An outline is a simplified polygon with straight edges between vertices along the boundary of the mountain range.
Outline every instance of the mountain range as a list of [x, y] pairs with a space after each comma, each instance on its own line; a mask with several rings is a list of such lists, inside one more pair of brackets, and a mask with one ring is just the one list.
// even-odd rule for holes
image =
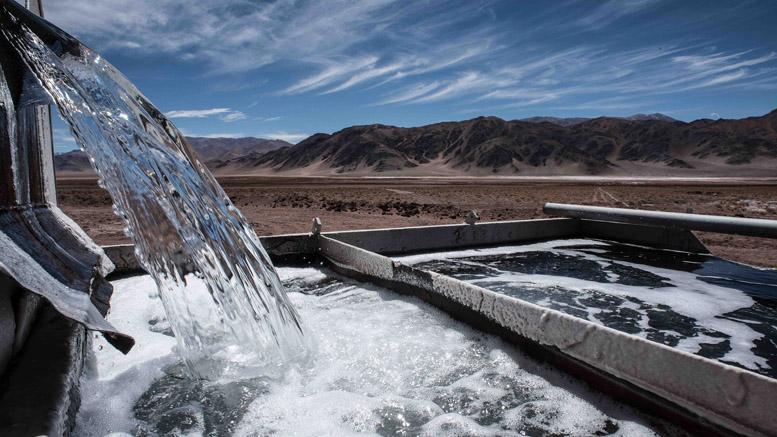
[[[543, 122], [548, 122], [562, 126], [571, 126], [592, 120], [594, 118], [584, 118], [578, 117], [568, 118], [564, 118], [545, 116], [534, 116], [536, 117], [524, 118], [518, 121], [522, 121], [538, 123]], [[645, 114], [636, 114], [626, 117], [611, 117], [626, 120], [633, 120], [637, 121], [648, 120], [656, 120], [673, 122], [678, 120], [661, 113]]]
[[[283, 140], [248, 137], [237, 138], [215, 137], [185, 137], [189, 143], [201, 159], [211, 168], [216, 167], [248, 155], [265, 153], [277, 149], [291, 146], [291, 144]], [[74, 150], [54, 156], [55, 169], [58, 174], [79, 174], [84, 173], [88, 174], [93, 172], [87, 155], [79, 150]]]
[[[480, 117], [465, 121], [447, 122], [408, 128], [376, 124], [349, 127], [331, 134], [315, 134], [295, 145], [281, 141], [250, 138], [240, 139], [188, 138], [191, 144], [209, 168], [217, 174], [306, 175], [406, 175], [411, 176], [520, 175], [727, 176], [777, 176], [777, 110], [763, 116], [740, 119], [702, 119], [686, 123], [661, 114], [638, 114], [630, 117], [568, 118], [540, 117], [509, 121], [494, 117]], [[78, 173], [88, 169], [88, 161], [80, 151], [55, 156], [56, 170], [67, 173]]]

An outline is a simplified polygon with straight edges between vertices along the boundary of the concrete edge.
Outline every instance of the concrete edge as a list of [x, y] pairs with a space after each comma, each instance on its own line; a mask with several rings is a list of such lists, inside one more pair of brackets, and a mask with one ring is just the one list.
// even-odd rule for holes
[[699, 423], [708, 421], [733, 433], [752, 435], [777, 435], [777, 415], [773, 414], [773, 406], [777, 404], [777, 381], [745, 370], [678, 350], [562, 313], [507, 296], [442, 275], [407, 266], [388, 258], [322, 235], [320, 239], [321, 254], [343, 271], [353, 270], [367, 278], [414, 289], [419, 297], [433, 298], [465, 307], [485, 322], [494, 323], [531, 342], [548, 347], [609, 375], [617, 380], [624, 381], [696, 416]]

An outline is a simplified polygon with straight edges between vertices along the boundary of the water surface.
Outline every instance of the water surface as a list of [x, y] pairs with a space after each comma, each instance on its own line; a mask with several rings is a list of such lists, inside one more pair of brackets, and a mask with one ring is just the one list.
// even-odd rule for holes
[[310, 268], [282, 268], [279, 272], [290, 292], [290, 299], [317, 338], [318, 348], [308, 363], [288, 369], [280, 378], [259, 378], [223, 384], [180, 378], [180, 360], [173, 350], [175, 342], [165, 328], [164, 314], [149, 277], [128, 278], [115, 282], [114, 308], [121, 317], [109, 316], [109, 320], [139, 337], [138, 347], [124, 358], [97, 338], [94, 345], [96, 367], [84, 377], [83, 385], [94, 388], [85, 394], [76, 429], [76, 435], [102, 435], [108, 432], [130, 432], [142, 435], [166, 434], [343, 436], [356, 434], [398, 436], [425, 435], [511, 436], [516, 435], [651, 435], [678, 431], [653, 422], [562, 373], [537, 362], [497, 338], [472, 329], [419, 300], [362, 283], [342, 279], [325, 270]]
[[560, 240], [541, 243], [399, 257], [405, 263], [460, 279], [473, 284], [689, 352], [748, 369], [772, 377], [777, 377], [777, 270], [756, 268], [710, 256], [671, 251], [594, 240]]

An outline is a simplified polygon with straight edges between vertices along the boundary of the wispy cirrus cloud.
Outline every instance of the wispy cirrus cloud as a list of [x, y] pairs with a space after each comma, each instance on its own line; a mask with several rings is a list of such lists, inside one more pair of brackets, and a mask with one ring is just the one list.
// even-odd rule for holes
[[588, 5], [592, 6], [590, 10], [575, 21], [574, 25], [590, 30], [596, 30], [601, 29], [610, 25], [616, 21], [625, 17], [631, 16], [659, 3], [661, 0], [609, 0], [601, 4], [591, 2], [584, 2]]
[[164, 113], [167, 118], [204, 118], [216, 115], [226, 114], [232, 111], [228, 108], [214, 108], [210, 109], [184, 110], [175, 110]]
[[212, 133], [196, 135], [192, 134], [192, 135], [185, 133], [186, 136], [198, 137], [207, 138], [242, 138], [248, 136], [248, 135], [242, 132], [219, 132], [217, 133]]
[[[763, 78], [776, 78], [777, 56], [774, 52], [760, 53], [756, 50], [730, 53], [719, 52], [706, 54], [692, 53], [704, 49], [697, 46], [679, 47], [652, 47], [623, 52], [612, 52], [603, 47], [591, 46], [540, 54], [514, 65], [504, 65], [497, 68], [471, 71], [448, 78], [409, 86], [387, 94], [375, 104], [419, 104], [454, 99], [475, 102], [501, 101], [505, 103], [490, 108], [515, 108], [543, 104], [551, 101], [590, 96], [592, 101], [610, 98], [628, 97], [629, 101], [636, 102], [639, 98], [646, 99], [657, 94], [674, 94], [708, 88], [765, 84], [756, 80]], [[565, 107], [585, 107], [579, 103]]]
[[222, 72], [250, 70], [283, 59], [325, 59], [342, 53], [344, 49], [358, 43], [378, 31], [377, 26], [398, 9], [394, 0], [377, 0], [366, 2], [353, 2], [345, 0], [333, 0], [325, 2], [305, 2], [293, 0], [279, 0], [267, 2], [208, 0], [182, 2], [175, 0], [103, 0], [99, 2], [88, 0], [71, 0], [66, 2], [53, 2], [47, 6], [47, 15], [55, 18], [58, 25], [81, 36], [98, 41], [98, 50], [127, 49], [142, 53], [163, 53], [185, 60], [196, 60], [209, 64], [212, 69]]
[[66, 128], [54, 128], [52, 138], [55, 153], [63, 153], [73, 149], [77, 147], [76, 141], [69, 130]]
[[247, 115], [239, 111], [233, 111], [224, 115], [222, 118], [223, 121], [227, 122], [231, 122], [248, 119]]
[[[714, 4], [660, 0], [562, 0], [555, 2], [512, 2], [508, 0], [467, 0], [408, 2], [397, 0], [349, 1], [265, 0], [134, 0], [70, 0], [47, 4], [47, 15], [59, 25], [95, 44], [96, 48], [128, 57], [165, 57], [172, 63], [198, 65], [212, 90], [241, 97], [261, 88], [238, 103], [224, 99], [223, 108], [170, 111], [171, 118], [200, 118], [228, 122], [248, 119], [248, 115], [225, 106], [249, 108], [271, 101], [291, 100], [303, 108], [349, 98], [343, 117], [358, 117], [359, 107], [390, 114], [394, 106], [425, 105], [441, 114], [460, 113], [463, 107], [485, 111], [531, 108], [599, 108], [625, 111], [678, 98], [777, 89], [777, 38], [762, 37], [773, 31], [755, 29], [766, 15], [774, 17], [777, 7], [763, 3], [720, 2]], [[301, 118], [291, 113], [277, 126], [293, 133], [295, 126], [287, 125]], [[730, 38], [732, 29], [747, 29], [742, 38]], [[252, 117], [253, 121], [266, 122], [278, 120]], [[278, 130], [279, 135], [301, 135]], [[302, 126], [304, 132], [319, 128]]]
[[212, 108], [210, 109], [178, 110], [169, 111], [165, 113], [165, 116], [171, 119], [198, 118], [205, 118], [217, 116], [224, 122], [232, 122], [246, 119], [247, 115], [242, 112], [228, 108]]
[[311, 135], [303, 133], [293, 133], [282, 131], [278, 131], [276, 132], [266, 133], [260, 134], [260, 137], [270, 139], [276, 139], [286, 141], [290, 143], [295, 144], [305, 139]]
[[488, 40], [475, 43], [468, 43], [442, 44], [426, 52], [389, 61], [384, 60], [381, 56], [374, 54], [365, 57], [343, 61], [335, 59], [333, 65], [328, 65], [330, 61], [323, 62], [324, 66], [320, 73], [302, 79], [282, 91], [285, 95], [324, 89], [320, 94], [331, 94], [347, 90], [358, 85], [373, 82], [373, 85], [381, 86], [392, 82], [424, 75], [447, 69], [463, 64], [475, 62], [491, 50], [498, 50], [497, 46]]
[[378, 60], [374, 55], [369, 57], [361, 58], [344, 61], [326, 67], [317, 74], [302, 79], [283, 90], [282, 93], [287, 94], [295, 94], [315, 90], [330, 85], [335, 81], [344, 77], [353, 75], [357, 72], [364, 69], [373, 67]]

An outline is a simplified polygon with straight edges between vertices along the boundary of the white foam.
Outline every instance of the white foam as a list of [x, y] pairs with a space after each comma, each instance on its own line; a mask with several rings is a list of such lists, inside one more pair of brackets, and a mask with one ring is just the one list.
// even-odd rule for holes
[[583, 245], [590, 246], [606, 246], [609, 244], [599, 241], [584, 239], [567, 239], [565, 240], [558, 240], [522, 245], [503, 246], [451, 251], [420, 254], [404, 256], [393, 257], [393, 259], [409, 265], [417, 264], [422, 262], [480, 256], [501, 255], [539, 251], [544, 251], [567, 246]]
[[312, 267], [305, 268], [275, 267], [281, 281], [301, 280], [306, 283], [314, 283], [322, 280], [326, 278], [326, 276], [320, 269]]
[[[715, 330], [730, 336], [731, 349], [721, 360], [735, 362], [750, 369], [770, 369], [767, 360], [752, 353], [754, 342], [764, 336], [746, 324], [720, 317], [740, 309], [751, 307], [754, 303], [753, 299], [740, 290], [728, 288], [703, 281], [694, 273], [655, 267], [623, 261], [616, 261], [598, 256], [599, 251], [578, 251], [568, 247], [574, 245], [607, 245], [607, 243], [585, 240], [556, 240], [520, 246], [512, 246], [436, 253], [396, 258], [406, 263], [415, 264], [431, 260], [464, 258], [487, 255], [502, 255], [535, 251], [541, 251], [584, 259], [595, 262], [603, 268], [613, 264], [634, 268], [660, 276], [671, 286], [659, 287], [634, 286], [615, 283], [619, 278], [617, 274], [606, 272], [609, 283], [605, 283], [555, 275], [527, 274], [505, 271], [489, 266], [488, 278], [468, 279], [471, 283], [484, 286], [496, 282], [502, 282], [535, 287], [560, 287], [578, 294], [579, 299], [590, 295], [592, 291], [622, 297], [632, 297], [653, 306], [666, 305], [678, 314], [695, 319], [699, 326]], [[699, 353], [702, 343], [718, 344], [723, 339], [702, 335], [684, 339], [674, 347], [693, 353]], [[647, 311], [627, 301], [622, 304], [640, 313], [644, 332], [636, 335], [646, 336], [644, 331], [647, 327]], [[590, 314], [595, 309], [589, 308], [588, 320], [602, 324]], [[550, 305], [548, 298], [536, 303], [542, 305]], [[558, 306], [564, 303], [555, 302]]]
[[162, 368], [179, 360], [175, 354], [176, 342], [174, 338], [151, 330], [149, 320], [163, 320], [165, 316], [158, 294], [155, 283], [149, 275], [113, 281], [112, 311], [107, 317], [119, 330], [132, 336], [137, 343], [126, 356], [114, 349], [100, 335], [93, 338], [94, 366], [86, 371], [81, 382], [81, 405], [74, 435], [106, 435], [111, 433], [132, 432], [135, 425], [131, 408], [135, 401], [155, 380], [163, 375]]
[[[353, 284], [321, 297], [292, 292], [289, 297], [319, 341], [315, 359], [309, 366], [291, 368], [281, 380], [270, 383], [270, 392], [255, 399], [237, 427], [235, 435], [353, 435], [409, 426], [422, 435], [518, 435], [502, 428], [521, 429], [527, 401], [544, 418], [538, 427], [580, 435], [592, 434], [610, 420], [630, 435], [654, 435], [633, 413], [561, 374], [536, 363], [495, 338], [469, 328], [417, 300], [361, 284]], [[163, 366], [178, 360], [173, 350], [174, 339], [148, 329], [148, 317], [156, 317], [161, 309], [159, 300], [147, 298], [154, 285], [147, 276], [117, 281], [110, 321], [134, 334], [139, 343], [129, 355], [121, 357], [97, 340], [94, 351], [98, 371], [84, 377], [84, 407], [78, 416], [77, 435], [102, 435], [112, 432], [133, 432], [132, 405], [160, 374]], [[477, 424], [480, 412], [513, 398], [493, 423]], [[283, 271], [285, 278], [326, 277], [325, 273], [312, 268]], [[443, 410], [441, 398], [470, 404], [460, 412]]]

